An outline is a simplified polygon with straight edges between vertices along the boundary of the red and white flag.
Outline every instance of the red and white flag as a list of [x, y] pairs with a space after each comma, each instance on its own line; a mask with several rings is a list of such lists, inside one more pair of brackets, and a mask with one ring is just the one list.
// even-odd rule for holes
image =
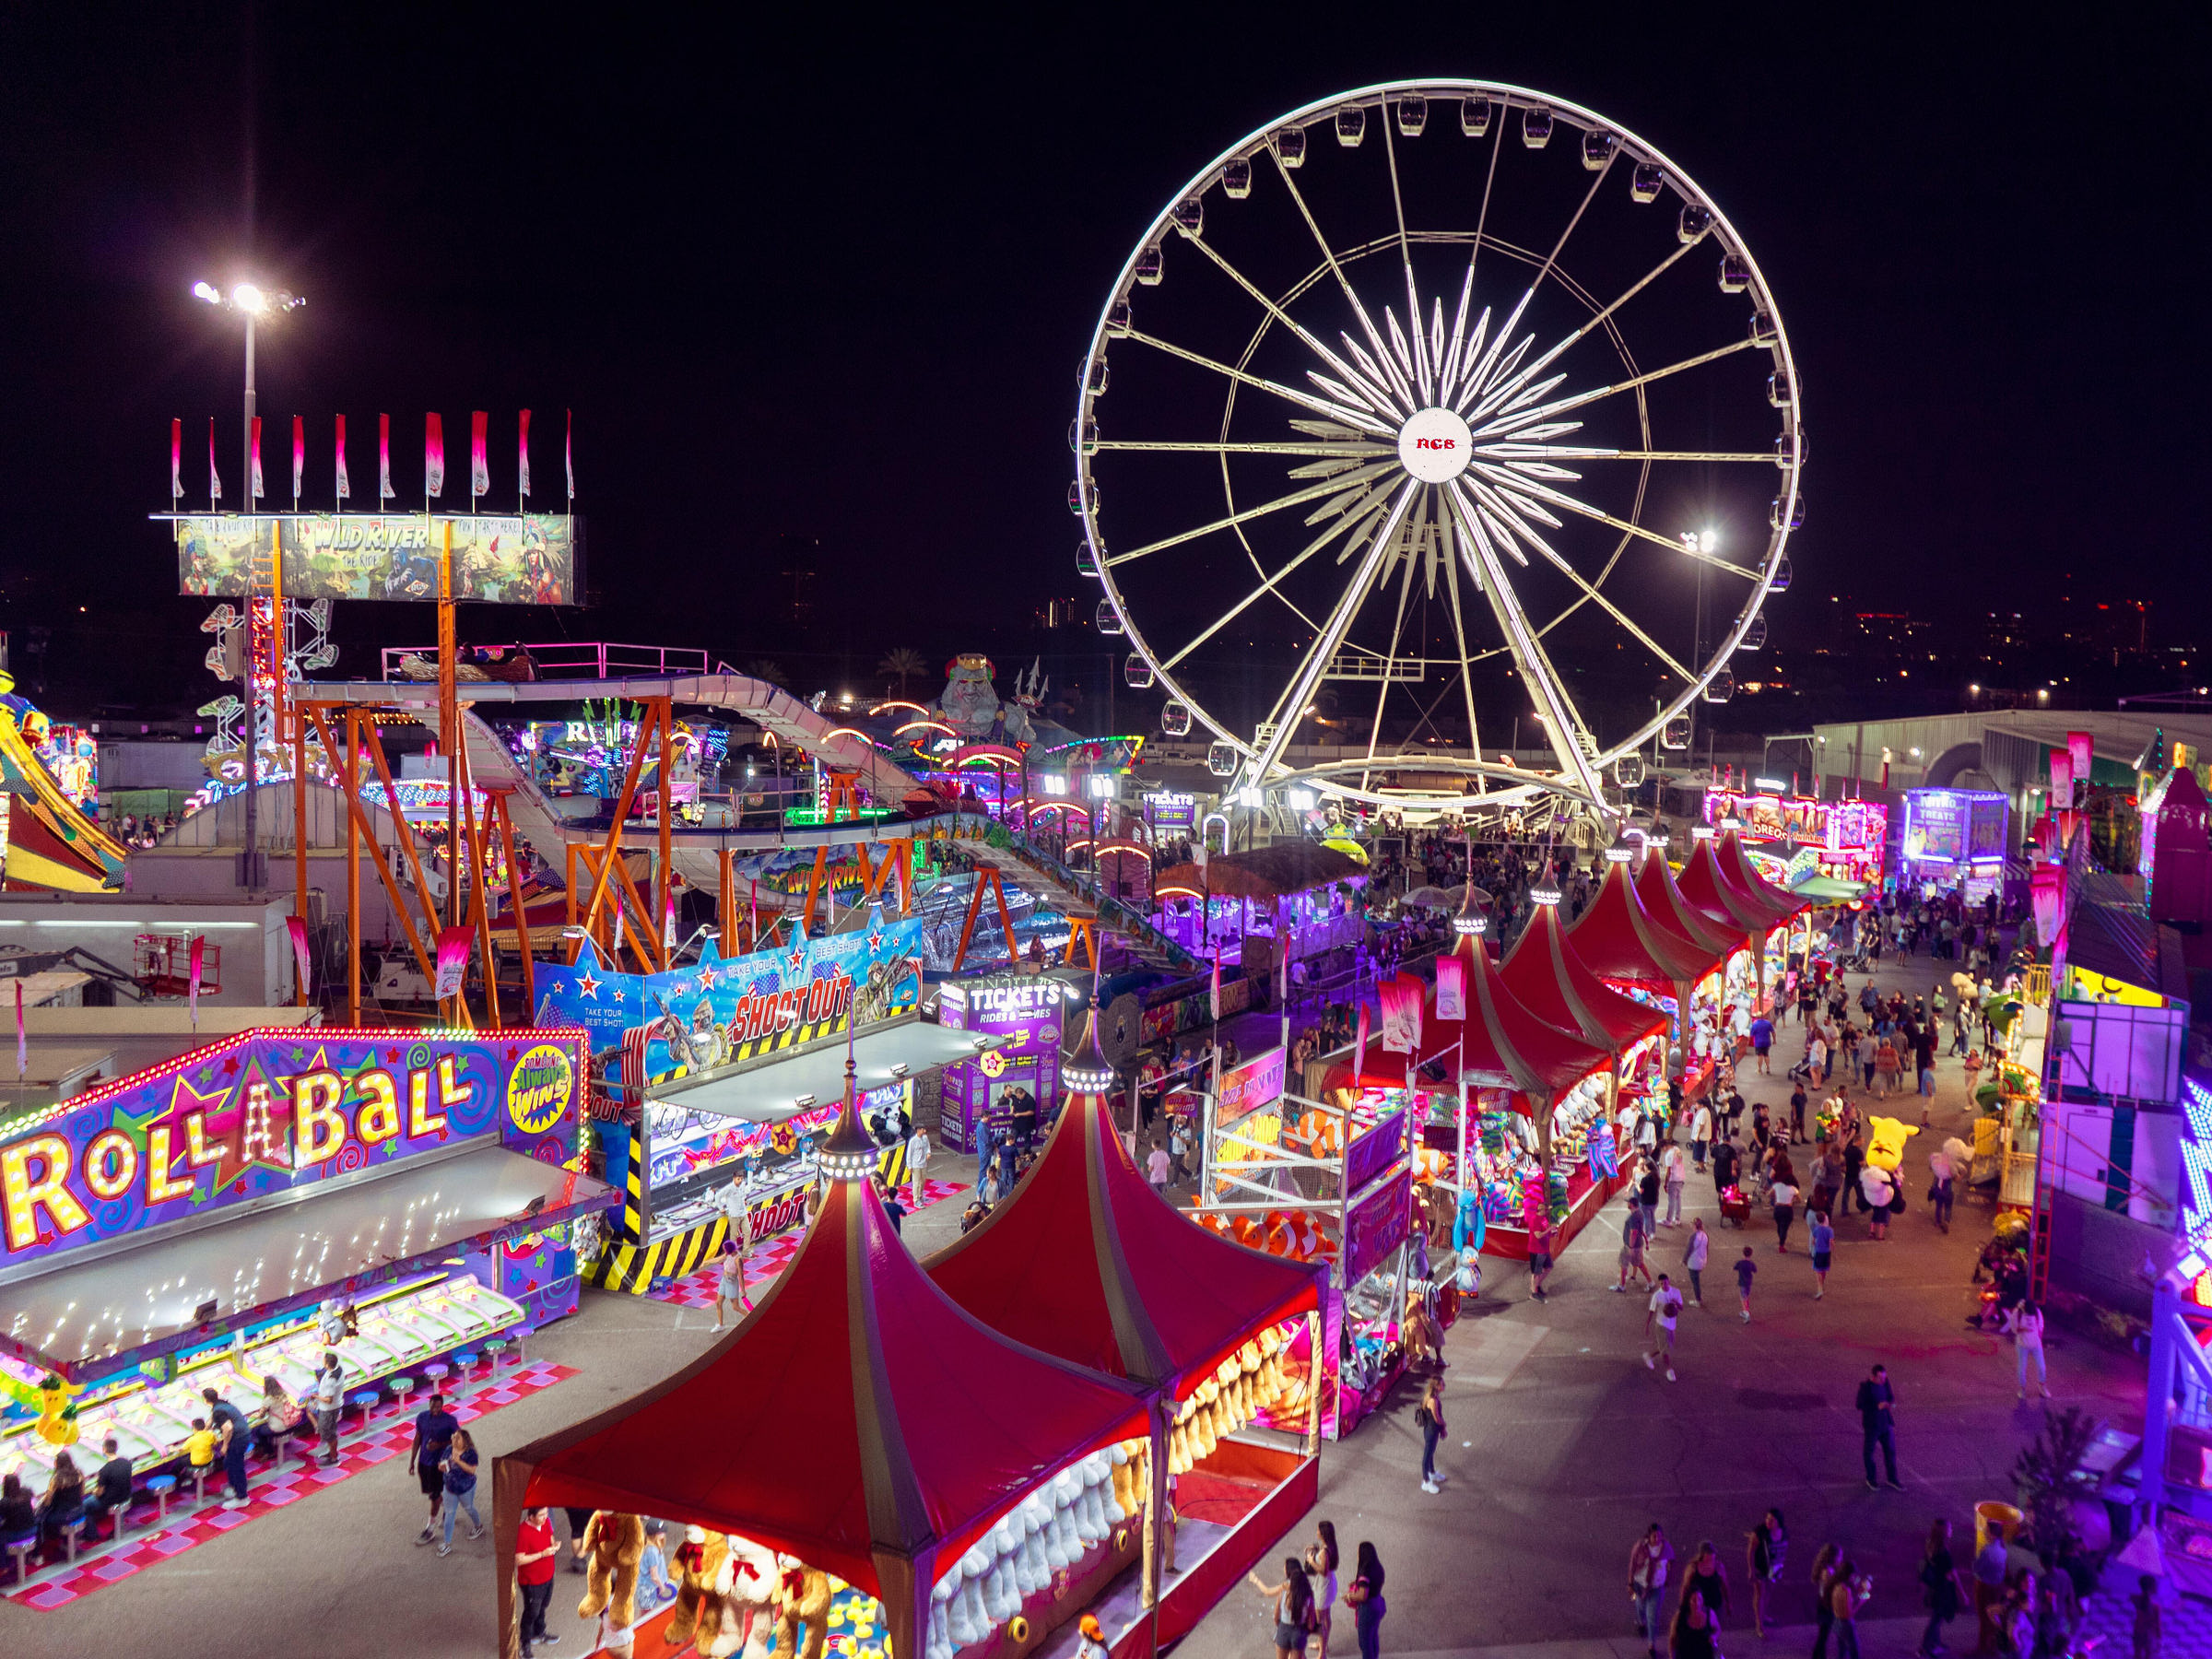
[[1214, 952], [1211, 971], [1209, 993], [1210, 1018], [1218, 1022], [1221, 1012], [1220, 951], [1217, 942]]
[[188, 1002], [193, 1028], [196, 1030], [197, 1002], [202, 982], [204, 938], [196, 935], [190, 940], [188, 961]]
[[441, 415], [433, 413], [426, 415], [425, 441], [425, 497], [441, 496], [444, 481], [445, 463]]
[[565, 410], [566, 423], [564, 441], [564, 461], [566, 471], [567, 495], [571, 504], [576, 493], [572, 457], [572, 432], [573, 429], [572, 409]]
[[1353, 1085], [1356, 1089], [1364, 1072], [1364, 1056], [1368, 1042], [1370, 1025], [1367, 1005], [1362, 1001], [1359, 1006], [1358, 1014]]
[[311, 994], [312, 990], [309, 936], [304, 920], [296, 916], [287, 919], [287, 928], [294, 954], [300, 991], [303, 996]]
[[473, 411], [471, 418], [471, 488], [472, 500], [489, 493], [489, 485], [487, 443], [488, 412]]
[[442, 929], [438, 936], [435, 961], [436, 969], [435, 997], [441, 1001], [459, 994], [462, 989], [471, 952], [472, 930], [464, 924]]
[[262, 458], [262, 418], [257, 416], [253, 418], [250, 427], [251, 494], [253, 500], [260, 500], [265, 494]]
[[27, 1073], [28, 1056], [27, 1030], [25, 1018], [25, 1007], [21, 982], [19, 977], [14, 985], [17, 1037], [17, 1051], [18, 1083], [22, 1083]]
[[526, 499], [530, 492], [529, 436], [531, 411], [526, 408], [520, 410], [518, 428], [518, 470], [520, 497]]
[[302, 491], [305, 456], [304, 427], [302, 418], [295, 415], [292, 424], [292, 474], [293, 492], [296, 507]]
[[222, 496], [222, 488], [216, 457], [215, 421], [211, 416], [208, 441], [209, 495], [211, 502], [219, 501]]
[[395, 493], [392, 481], [389, 415], [379, 413], [379, 488], [380, 503], [393, 499]]
[[339, 413], [335, 418], [335, 497], [341, 500], [347, 499], [350, 493], [346, 448], [346, 417]]
[[183, 492], [181, 475], [182, 429], [181, 418], [172, 418], [171, 448], [171, 486], [172, 502], [182, 499]]

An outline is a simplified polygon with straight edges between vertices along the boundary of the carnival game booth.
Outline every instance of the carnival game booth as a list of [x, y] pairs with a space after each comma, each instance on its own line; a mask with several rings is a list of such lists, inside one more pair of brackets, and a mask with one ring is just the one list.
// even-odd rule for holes
[[1716, 853], [1717, 830], [1700, 824], [1692, 829], [1693, 848], [1676, 885], [1681, 898], [1712, 922], [1744, 933], [1756, 943], [1753, 961], [1758, 996], [1755, 1012], [1769, 1012], [1787, 965], [1790, 919], [1803, 905], [1779, 895], [1771, 902], [1735, 886], [1723, 869]]
[[1449, 1193], [1462, 1221], [1454, 1235], [1486, 1253], [1526, 1260], [1530, 1233], [1539, 1217], [1549, 1216], [1558, 1249], [1569, 1241], [1621, 1182], [1608, 1113], [1613, 1052], [1541, 1017], [1515, 996], [1488, 956], [1486, 919], [1465, 908], [1453, 922], [1458, 939], [1453, 955], [1439, 959], [1433, 1019], [1422, 1036], [1423, 1065], [1442, 1062], [1458, 1087], [1454, 1121], [1455, 1156], [1448, 1171], [1423, 1171], [1435, 1186]]
[[1688, 1033], [1685, 1083], [1686, 1096], [1702, 1086], [1719, 1055], [1734, 1050], [1730, 1011], [1742, 1010], [1736, 1025], [1747, 1031], [1759, 989], [1753, 930], [1732, 920], [1723, 923], [1696, 909], [1681, 895], [1662, 843], [1646, 853], [1634, 884], [1649, 918], [1671, 937], [1681, 939], [1717, 958], [1712, 979], [1700, 978], [1693, 987], [1694, 1029]]
[[[1713, 861], [1720, 881], [1780, 919], [1780, 970], [1772, 982], [1778, 987], [1794, 957], [1810, 962], [1816, 935], [1811, 916], [1817, 901], [1766, 878], [1755, 865], [1741, 834], [1734, 828], [1724, 828], [1713, 844]], [[1774, 947], [1774, 935], [1769, 934], [1770, 960]], [[1801, 931], [1795, 924], [1800, 918], [1805, 923]]]
[[924, 1265], [950, 1299], [1001, 1335], [1140, 1387], [1148, 1406], [1153, 1463], [1171, 1477], [1144, 1524], [1159, 1548], [1092, 1602], [1116, 1655], [1147, 1654], [1182, 1638], [1316, 1499], [1322, 1384], [1312, 1357], [1322, 1347], [1327, 1265], [1265, 1254], [1222, 1239], [1166, 1204], [1135, 1169], [1106, 1108], [1113, 1074], [1099, 1053], [1094, 1030], [1068, 1069], [1072, 1091], [1041, 1159], [990, 1218]]
[[[848, 1050], [856, 1063], [864, 1121], [888, 1124], [911, 1109], [913, 1082], [935, 1068], [1006, 1044], [1006, 1037], [948, 1031], [921, 1018], [920, 920], [886, 921], [877, 906], [855, 931], [810, 938], [794, 919], [782, 944], [725, 959], [710, 940], [697, 963], [646, 975], [609, 968], [585, 940], [573, 964], [540, 966], [536, 974], [539, 1019], [564, 1018], [584, 1027], [609, 1087], [594, 1100], [594, 1159], [624, 1200], [587, 1254], [587, 1283], [641, 1294], [661, 1278], [684, 1277], [713, 1260], [741, 1212], [751, 1241], [763, 1241], [804, 1220], [816, 1185], [815, 1145], [837, 1119]], [[905, 1179], [904, 1144], [887, 1135], [882, 1171], [893, 1183]]]
[[[1709, 948], [1666, 928], [1649, 912], [1631, 879], [1629, 863], [1633, 852], [1618, 841], [1606, 853], [1606, 868], [1594, 897], [1565, 934], [1582, 961], [1614, 990], [1665, 1011], [1670, 1020], [1670, 1039], [1687, 1052], [1697, 1029], [1697, 998], [1701, 986], [1709, 1003], [1717, 997], [1724, 952]], [[1685, 1063], [1684, 1084], [1686, 1099], [1706, 1087], [1711, 1072]]]
[[[760, 1651], [780, 1618], [779, 1653], [820, 1655], [832, 1625], [873, 1653], [938, 1659], [1018, 1659], [1139, 1558], [1139, 1502], [1152, 1459], [1143, 1391], [998, 1335], [947, 1297], [906, 1252], [869, 1183], [877, 1150], [856, 1123], [852, 1090], [824, 1150], [825, 1200], [792, 1265], [737, 1328], [674, 1376], [618, 1406], [494, 1461], [500, 1648], [511, 1659], [521, 1651], [512, 1594], [517, 1526], [526, 1506], [595, 1508], [590, 1538], [615, 1559], [589, 1574], [583, 1618], [607, 1610], [615, 1651], [653, 1659], [693, 1642], [709, 1656]], [[677, 1605], [638, 1623], [634, 1606], [641, 1516], [665, 1517], [694, 1547]]]
[[349, 1396], [404, 1377], [425, 1387], [463, 1352], [482, 1362], [532, 1328], [575, 1312], [579, 1293], [570, 1230], [618, 1196], [574, 1168], [585, 1049], [575, 1029], [476, 1033], [314, 1030], [247, 1030], [8, 1124], [0, 1150], [6, 1227], [0, 1240], [0, 1463], [28, 1465], [41, 1487], [56, 1453], [72, 1441], [95, 1447], [112, 1431], [141, 1474], [177, 1463], [211, 1385], [250, 1418], [261, 1409], [264, 1377], [276, 1377], [296, 1401], [309, 1394], [325, 1351], [339, 1355]]

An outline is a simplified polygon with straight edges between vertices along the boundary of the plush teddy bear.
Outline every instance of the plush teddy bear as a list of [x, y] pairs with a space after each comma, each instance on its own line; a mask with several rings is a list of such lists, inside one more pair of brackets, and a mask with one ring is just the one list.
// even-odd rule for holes
[[[782, 1567], [776, 1603], [780, 1613], [775, 1636], [775, 1652], [779, 1659], [793, 1659], [795, 1653], [803, 1659], [822, 1659], [827, 1641], [827, 1618], [834, 1595], [827, 1574], [787, 1556], [776, 1557]], [[798, 1644], [801, 1627], [806, 1631], [803, 1653]]]
[[677, 1572], [677, 1590], [675, 1616], [665, 1636], [670, 1646], [680, 1648], [699, 1631], [702, 1650], [717, 1632], [708, 1623], [720, 1623], [720, 1603], [715, 1597], [714, 1583], [728, 1561], [727, 1536], [694, 1525], [686, 1527], [684, 1542], [674, 1552]]
[[628, 1630], [636, 1623], [635, 1593], [645, 1540], [643, 1521], [636, 1515], [600, 1511], [594, 1513], [584, 1531], [582, 1552], [587, 1559], [587, 1592], [578, 1608], [579, 1616], [589, 1620], [606, 1608], [613, 1627]]

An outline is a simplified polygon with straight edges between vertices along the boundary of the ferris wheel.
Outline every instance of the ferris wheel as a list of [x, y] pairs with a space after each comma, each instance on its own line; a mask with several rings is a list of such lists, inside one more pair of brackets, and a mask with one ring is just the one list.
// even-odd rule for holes
[[[1112, 288], [1081, 371], [1068, 505], [1083, 521], [1078, 568], [1103, 584], [1097, 626], [1127, 636], [1129, 683], [1164, 690], [1166, 733], [1211, 732], [1210, 769], [1248, 787], [1302, 778], [1353, 799], [1406, 806], [1381, 780], [1398, 770], [1473, 779], [1477, 793], [1526, 799], [1529, 784], [1602, 807], [1601, 780], [1640, 781], [1642, 745], [1679, 743], [1687, 710], [1735, 693], [1732, 658], [1764, 642], [1763, 602], [1788, 585], [1805, 451], [1794, 367], [1777, 306], [1743, 237], [1684, 171], [1641, 138], [1593, 112], [1523, 88], [1477, 81], [1426, 80], [1377, 85], [1307, 105], [1239, 141], [1193, 177], [1141, 237]], [[1557, 758], [1535, 776], [1489, 759], [1510, 726]], [[1353, 758], [1300, 771], [1286, 757], [1293, 743], [1349, 746]], [[1432, 789], [1429, 806], [1467, 803]]]

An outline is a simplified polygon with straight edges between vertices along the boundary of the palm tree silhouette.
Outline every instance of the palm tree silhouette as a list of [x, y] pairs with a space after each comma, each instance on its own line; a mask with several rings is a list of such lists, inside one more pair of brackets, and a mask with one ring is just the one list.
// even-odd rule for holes
[[927, 664], [921, 653], [910, 647], [900, 647], [889, 651], [878, 664], [878, 673], [896, 677], [900, 697], [905, 698], [911, 678], [927, 672]]

